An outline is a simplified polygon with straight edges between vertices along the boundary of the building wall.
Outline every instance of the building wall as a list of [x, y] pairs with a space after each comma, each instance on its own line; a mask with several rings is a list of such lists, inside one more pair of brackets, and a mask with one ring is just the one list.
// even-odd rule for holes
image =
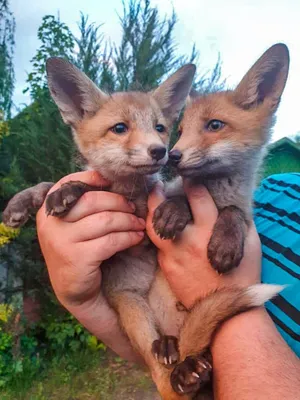
[[300, 172], [300, 150], [299, 152], [286, 148], [278, 148], [270, 152], [265, 161], [262, 168], [262, 174], [264, 178], [273, 174], [289, 172]]

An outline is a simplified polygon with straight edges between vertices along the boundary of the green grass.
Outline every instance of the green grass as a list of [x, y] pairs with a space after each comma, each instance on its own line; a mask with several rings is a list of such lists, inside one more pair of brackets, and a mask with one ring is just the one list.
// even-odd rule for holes
[[57, 357], [50, 362], [45, 363], [43, 371], [34, 379], [25, 373], [14, 380], [10, 386], [4, 390], [0, 391], [0, 400], [115, 400], [154, 400], [157, 396], [152, 382], [148, 374], [133, 364], [127, 363], [112, 355], [100, 353], [92, 353], [87, 351], [71, 355], [64, 355], [60, 358]]

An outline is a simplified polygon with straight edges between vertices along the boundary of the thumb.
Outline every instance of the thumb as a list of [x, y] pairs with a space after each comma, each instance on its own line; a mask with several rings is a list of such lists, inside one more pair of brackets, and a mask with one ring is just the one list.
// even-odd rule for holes
[[148, 200], [148, 210], [149, 210], [146, 223], [146, 230], [148, 235], [151, 240], [156, 246], [159, 250], [166, 246], [168, 241], [161, 239], [156, 233], [153, 226], [153, 220], [154, 214], [158, 206], [166, 200], [164, 192], [164, 186], [162, 182], [158, 182], [150, 194]]
[[159, 181], [158, 182], [153, 189], [150, 194], [148, 200], [148, 211], [149, 211], [148, 215], [152, 220], [155, 211], [160, 204], [164, 201], [166, 200], [166, 198], [164, 192], [164, 186], [163, 182]]
[[192, 213], [193, 219], [195, 224], [206, 225], [212, 227], [215, 223], [217, 219], [218, 215], [218, 211], [213, 199], [204, 185], [192, 185], [188, 182], [184, 182], [184, 189], [188, 199]]

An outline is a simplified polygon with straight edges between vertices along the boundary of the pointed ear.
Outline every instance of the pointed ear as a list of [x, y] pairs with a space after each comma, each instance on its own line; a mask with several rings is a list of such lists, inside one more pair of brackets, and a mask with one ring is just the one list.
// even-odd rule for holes
[[107, 95], [97, 88], [95, 84], [83, 73], [73, 65], [62, 58], [52, 57], [47, 60], [46, 66], [48, 85], [51, 95], [58, 107], [63, 118], [64, 122], [74, 127], [85, 117], [94, 115], [98, 111], [101, 106], [107, 99]]
[[289, 66], [289, 52], [287, 46], [284, 44], [276, 44], [266, 51], [251, 68], [234, 91], [234, 98], [236, 103], [244, 109], [248, 109], [261, 103], [268, 101], [271, 110], [274, 112], [279, 104], [281, 96], [285, 86], [288, 74]]
[[188, 96], [191, 89], [193, 79], [195, 74], [196, 68], [194, 64], [187, 64], [182, 67], [158, 87], [152, 94], [155, 99], [159, 105], [165, 115], [173, 121], [177, 119], [181, 111], [184, 106]]

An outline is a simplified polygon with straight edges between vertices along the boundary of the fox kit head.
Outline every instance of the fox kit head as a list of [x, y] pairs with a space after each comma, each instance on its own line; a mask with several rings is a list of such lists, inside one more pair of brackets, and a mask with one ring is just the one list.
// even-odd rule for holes
[[195, 72], [195, 66], [191, 64], [183, 66], [155, 90], [149, 93], [135, 92], [121, 92], [110, 95], [104, 93], [83, 73], [70, 63], [60, 58], [50, 58], [47, 62], [47, 70], [48, 84], [51, 95], [58, 107], [65, 123], [71, 125], [76, 143], [81, 153], [88, 162], [89, 166], [100, 172], [108, 179], [113, 179], [118, 176], [124, 177], [134, 174], [152, 174], [158, 171], [168, 160], [167, 150], [171, 128], [184, 105], [190, 90]]
[[170, 161], [177, 165], [180, 174], [184, 176], [218, 177], [227, 176], [236, 172], [243, 168], [252, 170], [251, 165], [258, 164], [261, 158], [262, 149], [269, 139], [272, 126], [275, 120], [274, 116], [287, 80], [289, 65], [289, 53], [287, 47], [283, 44], [276, 44], [267, 50], [252, 67], [244, 77], [235, 90], [219, 92], [197, 97], [192, 99], [186, 109], [180, 127], [181, 137], [175, 145], [169, 155]]

